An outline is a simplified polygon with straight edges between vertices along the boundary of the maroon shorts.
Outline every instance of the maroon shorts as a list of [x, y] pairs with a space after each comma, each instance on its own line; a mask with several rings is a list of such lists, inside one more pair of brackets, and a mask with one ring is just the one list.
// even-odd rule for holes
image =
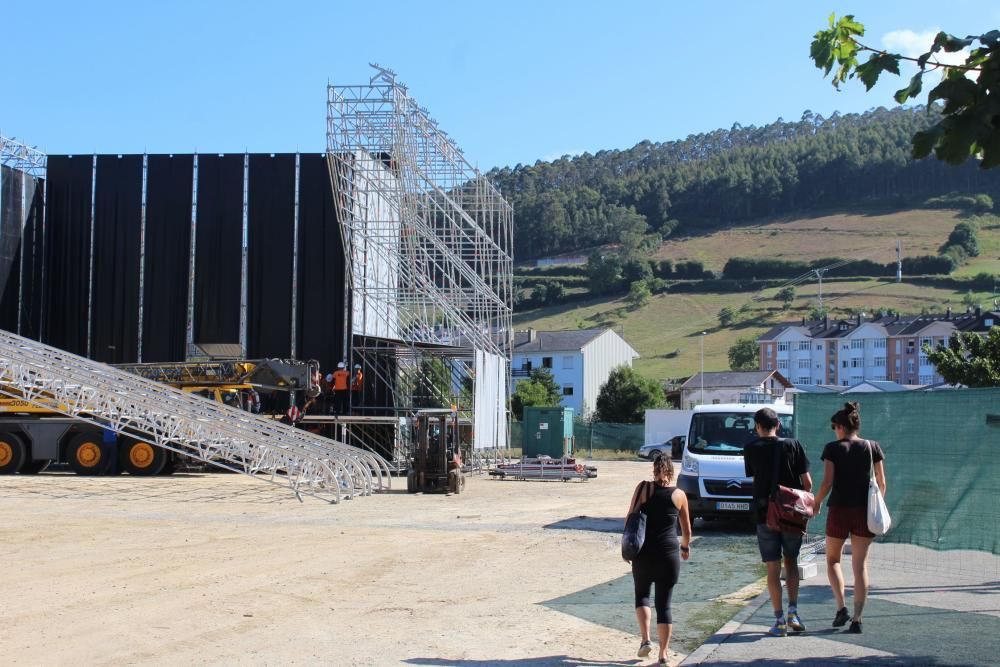
[[849, 535], [867, 538], [872, 538], [876, 536], [867, 528], [867, 507], [829, 507], [829, 512], [826, 524], [826, 535], [833, 538], [846, 540]]

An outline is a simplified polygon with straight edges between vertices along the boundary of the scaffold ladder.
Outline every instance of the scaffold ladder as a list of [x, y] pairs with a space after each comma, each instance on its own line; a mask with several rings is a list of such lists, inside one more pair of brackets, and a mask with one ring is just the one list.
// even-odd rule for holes
[[389, 464], [378, 454], [300, 430], [157, 382], [0, 330], [0, 392], [107, 429], [140, 435], [163, 448], [212, 465], [291, 489], [299, 497], [309, 495], [333, 502], [386, 489], [390, 485]]

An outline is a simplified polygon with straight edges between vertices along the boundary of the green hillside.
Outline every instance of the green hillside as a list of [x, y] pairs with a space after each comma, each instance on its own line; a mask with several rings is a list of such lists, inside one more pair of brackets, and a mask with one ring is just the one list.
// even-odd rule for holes
[[[788, 311], [774, 298], [776, 287], [759, 292], [708, 293], [704, 292], [678, 293], [670, 291], [654, 295], [645, 306], [630, 310], [623, 297], [568, 300], [553, 306], [515, 312], [515, 326], [550, 330], [604, 325], [616, 327], [641, 355], [635, 366], [646, 376], [660, 379], [685, 377], [699, 370], [701, 334], [704, 330], [704, 363], [706, 371], [728, 369], [727, 349], [738, 337], [755, 337], [777, 322], [801, 319], [817, 304], [817, 284], [812, 282], [796, 287], [796, 297]], [[776, 218], [757, 224], [735, 227], [700, 236], [668, 240], [654, 254], [658, 259], [699, 259], [710, 269], [719, 271], [729, 257], [740, 256], [808, 260], [834, 256], [867, 256], [884, 263], [894, 260], [896, 238], [902, 242], [904, 255], [933, 254], [944, 243], [962, 214], [952, 210], [919, 210], [897, 211], [873, 211]], [[969, 287], [959, 284], [962, 278], [985, 272], [1000, 273], [1000, 220], [979, 226], [980, 256], [970, 259], [953, 275], [958, 281], [943, 277], [922, 285], [885, 279], [823, 281], [823, 300], [834, 318], [863, 311], [894, 310], [904, 313], [943, 312], [946, 308], [963, 309]], [[729, 328], [719, 327], [718, 312], [725, 306], [740, 311], [741, 322]], [[990, 306], [994, 297], [992, 288], [982, 287], [971, 296], [979, 302]], [[569, 289], [570, 295], [583, 289]]]

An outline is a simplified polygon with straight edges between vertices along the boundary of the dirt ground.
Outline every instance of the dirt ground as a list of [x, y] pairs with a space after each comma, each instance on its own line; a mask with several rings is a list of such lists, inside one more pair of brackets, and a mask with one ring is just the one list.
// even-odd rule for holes
[[[473, 475], [460, 496], [405, 494], [405, 480], [394, 479], [394, 491], [329, 505], [308, 497], [302, 504], [286, 491], [240, 475], [186, 474], [151, 479], [130, 477], [87, 478], [64, 474], [0, 477], [0, 550], [8, 575], [2, 590], [3, 630], [0, 634], [0, 654], [5, 664], [36, 665], [216, 664], [337, 665], [637, 664], [630, 570], [619, 554], [620, 525], [635, 483], [650, 471], [649, 463], [598, 461], [599, 477], [585, 482], [504, 481]], [[741, 587], [733, 584], [719, 590], [730, 593]], [[717, 628], [726, 618], [708, 618]]]

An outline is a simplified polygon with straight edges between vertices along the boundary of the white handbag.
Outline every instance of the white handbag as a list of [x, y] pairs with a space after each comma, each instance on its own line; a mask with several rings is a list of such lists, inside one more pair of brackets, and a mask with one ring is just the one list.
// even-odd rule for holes
[[885, 535], [890, 530], [892, 523], [891, 518], [876, 480], [874, 472], [874, 465], [873, 454], [870, 441], [865, 440], [870, 456], [870, 468], [867, 513], [867, 525], [869, 530], [877, 536]]

